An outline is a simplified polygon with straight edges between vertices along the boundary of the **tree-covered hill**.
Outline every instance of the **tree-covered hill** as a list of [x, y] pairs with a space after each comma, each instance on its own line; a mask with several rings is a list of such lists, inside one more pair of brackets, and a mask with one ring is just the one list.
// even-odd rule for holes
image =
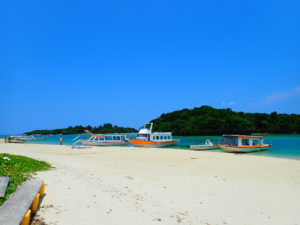
[[235, 112], [228, 108], [226, 109], [218, 109], [208, 106], [203, 106], [192, 109], [185, 109], [163, 114], [158, 118], [150, 121], [154, 123], [154, 131], [170, 131], [177, 135], [211, 135], [234, 134], [268, 133], [281, 134], [300, 134], [300, 115], [294, 114], [279, 114], [275, 111], [270, 114], [264, 113], [253, 113]]
[[89, 125], [87, 126], [80, 126], [82, 125], [76, 126], [70, 126], [67, 128], [60, 129], [46, 130], [36, 130], [29, 132], [24, 133], [27, 135], [40, 134], [44, 135], [53, 134], [53, 135], [58, 134], [79, 134], [84, 133], [86, 129], [87, 130], [93, 133], [99, 133], [97, 134], [103, 133], [101, 134], [108, 133], [130, 133], [137, 132], [137, 130], [133, 128], [123, 127], [114, 126], [110, 123], [106, 123], [97, 127], [93, 127]]

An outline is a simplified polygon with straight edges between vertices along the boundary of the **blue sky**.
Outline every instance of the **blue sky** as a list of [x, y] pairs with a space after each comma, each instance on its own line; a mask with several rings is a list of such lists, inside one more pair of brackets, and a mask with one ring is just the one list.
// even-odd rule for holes
[[108, 122], [121, 126], [138, 127], [144, 123], [159, 116], [163, 113], [181, 109], [208, 105], [218, 108], [231, 108], [236, 111], [259, 112], [300, 113], [300, 26], [299, 1], [162, 1], [74, 1], [12, 1], [0, 2], [0, 76], [1, 84], [0, 93], [2, 102], [0, 106], [0, 134], [20, 133], [36, 129], [51, 129], [77, 125], [98, 125]]

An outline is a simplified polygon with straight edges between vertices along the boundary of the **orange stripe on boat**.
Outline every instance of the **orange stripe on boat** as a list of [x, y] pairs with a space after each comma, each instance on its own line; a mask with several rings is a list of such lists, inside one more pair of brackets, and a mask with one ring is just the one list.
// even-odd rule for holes
[[132, 144], [138, 144], [149, 145], [153, 145], [168, 144], [174, 143], [178, 142], [176, 140], [168, 141], [154, 142], [156, 141], [147, 141], [141, 140], [131, 139], [128, 141]]
[[269, 147], [273, 145], [271, 144], [267, 144], [265, 145], [248, 146], [228, 146], [228, 147], [243, 148], [254, 148]]
[[238, 136], [238, 138], [247, 139], [263, 139], [263, 137], [258, 137], [244, 136]]

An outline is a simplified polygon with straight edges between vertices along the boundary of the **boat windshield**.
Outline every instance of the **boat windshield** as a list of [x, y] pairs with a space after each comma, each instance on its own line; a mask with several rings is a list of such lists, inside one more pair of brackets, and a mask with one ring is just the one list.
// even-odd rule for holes
[[253, 146], [261, 145], [260, 144], [260, 140], [258, 139], [254, 139], [252, 140]]
[[234, 138], [232, 137], [224, 137], [224, 141], [223, 141], [225, 145], [233, 145], [234, 142]]
[[89, 141], [94, 141], [95, 139], [95, 137], [91, 137], [90, 136]]
[[149, 134], [137, 134], [137, 139], [142, 140], [149, 140]]
[[104, 137], [98, 136], [93, 136], [89, 138], [89, 141], [103, 141], [104, 139]]

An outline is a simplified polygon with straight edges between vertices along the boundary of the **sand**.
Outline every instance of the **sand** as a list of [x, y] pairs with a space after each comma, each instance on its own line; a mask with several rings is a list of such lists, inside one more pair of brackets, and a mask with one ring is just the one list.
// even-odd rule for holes
[[136, 225], [160, 224], [165, 225], [188, 224], [225, 225], [257, 225], [264, 224], [293, 225], [300, 224], [300, 160], [292, 160], [259, 156], [224, 153], [169, 149], [151, 149], [124, 147], [97, 147], [86, 149], [72, 149], [68, 146], [23, 144], [8, 144], [0, 143], [0, 152], [23, 155], [50, 162], [55, 168], [49, 171], [37, 173], [36, 178], [45, 180], [47, 184], [46, 195], [43, 200], [38, 216], [42, 217], [47, 224], [66, 225], [117, 225], [121, 224]]

